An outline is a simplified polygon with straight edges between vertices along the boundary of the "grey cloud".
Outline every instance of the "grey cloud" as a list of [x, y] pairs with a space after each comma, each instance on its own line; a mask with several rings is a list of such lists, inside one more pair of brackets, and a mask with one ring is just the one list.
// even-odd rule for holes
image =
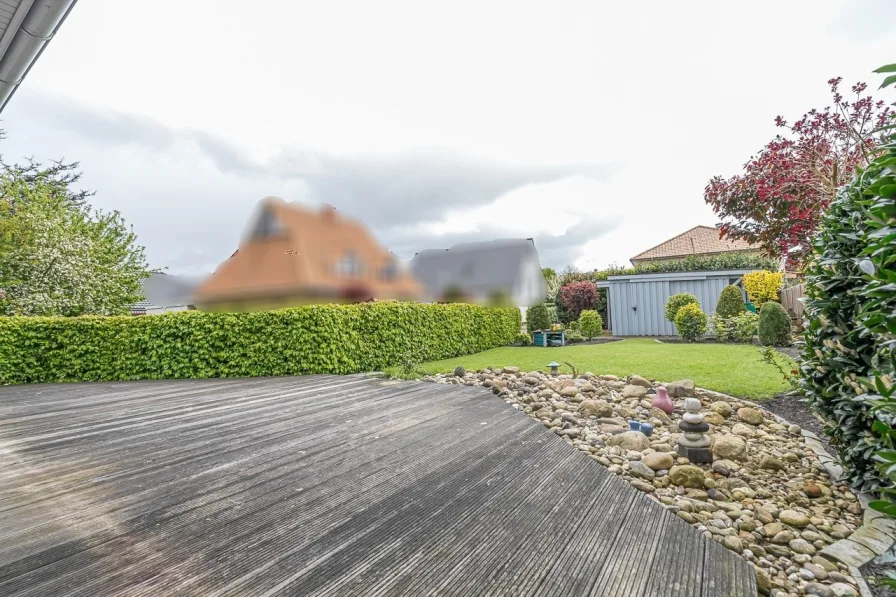
[[[515, 165], [436, 148], [421, 148], [389, 154], [335, 154], [302, 147], [285, 147], [264, 163], [253, 159], [237, 145], [206, 131], [172, 128], [150, 118], [84, 104], [24, 88], [3, 116], [17, 126], [10, 126], [10, 141], [0, 145], [0, 150], [37, 142], [43, 152], [59, 151], [83, 162], [86, 183], [97, 189], [100, 200], [115, 191], [113, 206], [135, 225], [156, 266], [168, 266], [171, 273], [196, 270], [225, 259], [232, 252], [250, 207], [263, 196], [275, 195], [311, 203], [326, 202], [366, 223], [381, 241], [405, 258], [433, 244], [432, 236], [412, 231], [418, 223], [438, 220], [445, 211], [490, 203], [501, 195], [528, 184], [548, 182], [575, 175], [598, 179], [608, 177], [616, 168], [606, 164]], [[561, 267], [577, 256], [583, 243], [614, 228], [619, 222], [584, 222], [561, 238], [543, 237], [535, 238], [544, 264]], [[476, 235], [452, 235], [437, 240], [451, 244], [503, 236], [495, 229]], [[177, 165], [161, 171], [144, 163], [144, 155], [158, 161], [165, 156]], [[189, 164], [198, 160], [211, 164], [222, 176], [214, 177]], [[102, 157], [114, 151], [118, 166]], [[45, 153], [40, 159], [58, 158], [60, 153]], [[516, 237], [533, 237], [530, 231], [520, 230]], [[121, 174], [123, 159], [130, 178]]]

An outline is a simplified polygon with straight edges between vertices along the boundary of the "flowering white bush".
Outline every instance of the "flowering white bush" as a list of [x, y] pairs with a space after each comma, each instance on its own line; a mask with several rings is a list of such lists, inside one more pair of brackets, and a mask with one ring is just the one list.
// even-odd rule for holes
[[137, 245], [134, 233], [128, 230], [118, 212], [106, 213], [94, 212], [84, 203], [71, 200], [62, 182], [46, 177], [22, 176], [22, 169], [6, 167], [0, 177], [0, 315], [58, 315], [109, 314], [127, 313], [127, 306], [141, 299], [141, 280], [149, 274], [141, 245]]

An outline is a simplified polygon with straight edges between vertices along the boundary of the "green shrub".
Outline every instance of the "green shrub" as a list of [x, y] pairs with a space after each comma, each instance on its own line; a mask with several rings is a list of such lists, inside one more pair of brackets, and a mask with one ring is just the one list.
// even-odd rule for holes
[[520, 346], [529, 346], [533, 344], [532, 338], [529, 334], [525, 333], [520, 333], [517, 338], [514, 344]]
[[603, 321], [597, 311], [591, 310], [585, 310], [581, 312], [578, 323], [581, 334], [590, 339], [602, 335]]
[[770, 301], [763, 304], [760, 311], [758, 330], [760, 343], [765, 346], [789, 346], [791, 343], [791, 320], [785, 309], [780, 303]]
[[779, 271], [755, 271], [744, 275], [742, 281], [745, 289], [751, 302], [756, 305], [761, 305], [769, 301], [777, 301], [779, 298], [780, 290], [782, 286], [784, 274]]
[[583, 342], [586, 340], [585, 336], [578, 332], [572, 332], [567, 334], [566, 335], [566, 340], [567, 344], [574, 344]]
[[191, 311], [139, 317], [0, 317], [0, 383], [269, 376], [320, 373], [342, 374], [383, 369], [390, 366], [453, 357], [511, 344], [520, 332], [520, 314], [517, 308], [500, 309], [466, 304], [429, 305], [417, 303], [383, 302], [346, 305], [317, 305], [278, 310], [243, 313], [218, 313]]
[[675, 317], [675, 325], [680, 336], [687, 341], [691, 342], [695, 341], [705, 333], [707, 326], [707, 317], [696, 302], [690, 302], [683, 305], [678, 311]]
[[553, 303], [545, 303], [544, 306], [547, 310], [548, 314], [548, 323], [557, 323], [561, 322], [558, 312], [558, 306]]
[[746, 311], [746, 309], [740, 288], [733, 285], [729, 285], [724, 288], [721, 293], [718, 301], [715, 314], [718, 317], [726, 319], [735, 317]]
[[679, 309], [685, 305], [690, 304], [697, 304], [699, 308], [699, 301], [695, 295], [688, 293], [681, 293], [670, 296], [665, 305], [665, 318], [674, 324]]
[[527, 330], [530, 332], [549, 329], [552, 324], [547, 308], [542, 304], [527, 308]]
[[718, 340], [722, 342], [728, 342], [751, 343], [757, 332], [759, 317], [760, 315], [746, 311], [734, 317], [722, 318], [715, 316], [709, 318], [707, 325], [707, 334], [711, 335], [715, 335]]
[[877, 465], [877, 453], [884, 459], [893, 454], [895, 409], [887, 413], [887, 405], [893, 405], [892, 387], [884, 379], [896, 369], [892, 354], [896, 323], [896, 302], [892, 222], [896, 216], [895, 185], [896, 145], [892, 137], [884, 152], [840, 190], [823, 218], [819, 232], [813, 243], [813, 256], [807, 271], [806, 326], [800, 367], [804, 393], [811, 407], [831, 423], [824, 428], [837, 452], [848, 482], [859, 491], [871, 491], [893, 486], [893, 482]]
[[742, 343], [751, 343], [758, 330], [760, 315], [751, 312], [746, 311], [728, 320], [731, 340]]
[[570, 331], [579, 331], [580, 327], [579, 326], [579, 321], [570, 321], [568, 325], [567, 324], [565, 329], [566, 329]]

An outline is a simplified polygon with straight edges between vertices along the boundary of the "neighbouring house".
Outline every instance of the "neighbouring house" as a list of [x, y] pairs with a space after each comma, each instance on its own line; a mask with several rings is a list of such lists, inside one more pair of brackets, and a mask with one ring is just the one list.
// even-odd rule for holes
[[150, 315], [176, 311], [195, 310], [194, 293], [198, 283], [193, 280], [179, 276], [162, 273], [154, 273], [142, 282], [142, 289], [144, 300], [139, 301], [130, 308], [132, 315]]
[[218, 310], [237, 310], [280, 307], [292, 304], [323, 302], [360, 302], [377, 299], [416, 300], [423, 296], [422, 287], [402, 266], [398, 259], [375, 240], [360, 222], [339, 213], [329, 205], [317, 210], [269, 196], [258, 204], [244, 232], [237, 251], [217, 268], [213, 275], [207, 278], [196, 291], [196, 304], [203, 308]]
[[496, 303], [511, 304], [520, 307], [525, 321], [525, 309], [543, 301], [547, 290], [537, 250], [532, 239], [503, 239], [491, 241], [457, 244], [447, 249], [431, 249], [418, 252], [411, 261], [411, 270], [416, 278], [423, 284], [428, 299], [441, 302], [459, 300], [482, 303]]
[[736, 253], [749, 254], [760, 254], [760, 247], [743, 240], [720, 238], [719, 229], [715, 227], [700, 225], [690, 229], [645, 251], [631, 258], [631, 263], [635, 266], [650, 262], [680, 260], [692, 255], [707, 256]]

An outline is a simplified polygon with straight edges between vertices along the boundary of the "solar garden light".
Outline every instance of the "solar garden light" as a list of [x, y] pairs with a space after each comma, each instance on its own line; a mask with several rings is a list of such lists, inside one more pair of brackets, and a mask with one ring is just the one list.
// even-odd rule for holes
[[556, 375], [560, 372], [559, 371], [558, 369], [561, 365], [555, 361], [553, 361], [546, 366], [550, 367], [550, 371], [551, 375]]

